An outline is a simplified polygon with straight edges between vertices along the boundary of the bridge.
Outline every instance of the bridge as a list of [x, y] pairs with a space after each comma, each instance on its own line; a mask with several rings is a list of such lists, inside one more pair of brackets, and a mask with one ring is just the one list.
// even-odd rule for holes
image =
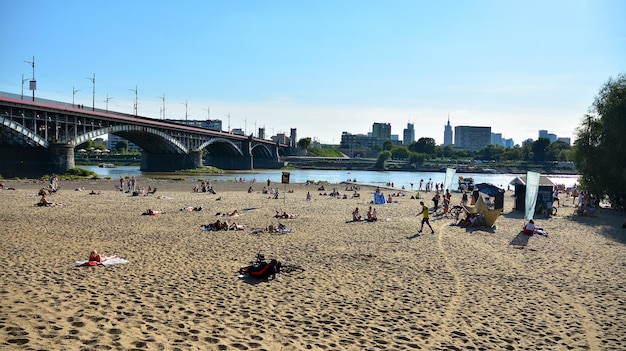
[[80, 108], [68, 103], [39, 99], [35, 101], [25, 100], [16, 95], [0, 92], [0, 174], [6, 177], [25, 176], [36, 176], [44, 174], [63, 173], [75, 166], [75, 147], [89, 140], [108, 134], [117, 135], [134, 143], [142, 149], [140, 169], [147, 172], [164, 172], [196, 168], [206, 165], [228, 170], [244, 170], [283, 167], [280, 158], [289, 146], [264, 139], [207, 129], [169, 121], [89, 108]]

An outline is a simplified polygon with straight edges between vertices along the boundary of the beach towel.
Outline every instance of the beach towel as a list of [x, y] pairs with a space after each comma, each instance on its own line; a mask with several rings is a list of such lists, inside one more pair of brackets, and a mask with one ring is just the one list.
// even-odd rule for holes
[[384, 204], [386, 203], [386, 199], [385, 198], [384, 193], [374, 193], [374, 204]]
[[97, 262], [94, 264], [95, 261], [90, 261], [86, 260], [76, 261], [76, 265], [79, 266], [99, 266], [97, 265], [106, 266], [118, 264], [125, 264], [129, 262], [130, 261], [120, 258], [116, 257], [105, 261], [103, 262]]

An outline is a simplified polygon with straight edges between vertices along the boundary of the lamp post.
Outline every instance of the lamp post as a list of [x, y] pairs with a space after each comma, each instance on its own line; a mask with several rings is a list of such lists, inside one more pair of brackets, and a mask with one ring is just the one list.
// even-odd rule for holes
[[23, 86], [25, 82], [29, 80], [28, 78], [24, 78], [24, 76], [22, 73], [22, 84], [21, 97], [22, 101], [24, 97], [24, 88]]
[[165, 119], [165, 95], [164, 93], [162, 97], [157, 97], [160, 98], [162, 101], [163, 105], [161, 110], [162, 112], [162, 119]]
[[29, 63], [32, 67], [33, 74], [32, 79], [30, 82], [30, 90], [32, 90], [32, 101], [35, 101], [35, 92], [36, 88], [35, 73], [35, 60], [34, 55], [32, 61], [24, 61], [25, 63]]
[[93, 73], [93, 78], [87, 77], [84, 79], [89, 79], [92, 83], [93, 88], [92, 93], [92, 111], [95, 111], [95, 81], [96, 81], [95, 77], [95, 73]]
[[108, 114], [108, 102], [114, 97], [109, 97], [107, 92], [107, 96], [105, 101], [106, 105], [106, 111]]
[[73, 92], [72, 107], [75, 107], [75, 96], [76, 92], [80, 91], [80, 89], [75, 89], [73, 85], [72, 94]]
[[135, 116], [139, 115], [138, 114], [138, 90], [136, 85], [135, 89], [129, 89], [130, 91], [134, 91], [135, 93], [135, 97], [134, 108]]
[[185, 105], [185, 120], [189, 119], [188, 118], [188, 102], [187, 99], [184, 103], [180, 103]]

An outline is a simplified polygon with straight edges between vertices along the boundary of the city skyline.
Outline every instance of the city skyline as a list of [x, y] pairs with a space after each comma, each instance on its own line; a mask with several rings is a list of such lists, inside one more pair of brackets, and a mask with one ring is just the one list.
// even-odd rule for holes
[[449, 117], [453, 125], [492, 126], [492, 130], [520, 144], [524, 139], [536, 139], [540, 129], [574, 140], [574, 132], [603, 83], [623, 72], [626, 59], [626, 28], [620, 18], [626, 7], [622, 0], [503, 3], [496, 1], [462, 1], [435, 3], [396, 1], [384, 4], [372, 1], [293, 3], [284, 1], [227, 3], [192, 1], [171, 6], [171, 2], [129, 3], [117, 1], [102, 3], [63, 1], [52, 3], [44, 1], [3, 2], [0, 7], [5, 16], [5, 28], [18, 28], [15, 34], [2, 36], [2, 46], [9, 49], [0, 58], [0, 91], [31, 96], [27, 86], [33, 71], [38, 85], [35, 96], [114, 110], [159, 119], [164, 104], [167, 119], [222, 119], [224, 127], [240, 128], [254, 134], [262, 126], [270, 136], [297, 128], [299, 137], [310, 137], [323, 143], [339, 144], [343, 131], [366, 134], [374, 122], [391, 123], [392, 133], [401, 136], [408, 122], [415, 125], [415, 140], [428, 136], [443, 144], [443, 128]]

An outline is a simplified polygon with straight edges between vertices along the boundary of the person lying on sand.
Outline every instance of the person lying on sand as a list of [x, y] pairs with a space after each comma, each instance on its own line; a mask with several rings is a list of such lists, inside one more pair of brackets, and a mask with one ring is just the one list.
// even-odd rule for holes
[[275, 218], [292, 219], [296, 218], [297, 216], [297, 214], [288, 213], [284, 211], [282, 212], [276, 210]]
[[249, 266], [240, 267], [239, 272], [241, 274], [247, 273], [252, 277], [260, 279], [269, 279], [273, 280], [276, 279], [276, 274], [280, 273], [281, 263], [276, 260], [277, 259], [272, 259], [269, 263], [265, 262], [258, 262]]
[[141, 215], [147, 215], [156, 216], [158, 214], [164, 213], [166, 212], [156, 210], [148, 209]]
[[91, 252], [89, 256], [89, 261], [102, 262], [104, 262], [111, 259], [117, 258], [117, 256], [115, 255], [109, 256], [105, 256], [100, 254], [96, 251], [95, 250]]
[[202, 211], [204, 208], [201, 206], [194, 207], [192, 206], [189, 206], [181, 208], [181, 211], [185, 212], [198, 211]]

